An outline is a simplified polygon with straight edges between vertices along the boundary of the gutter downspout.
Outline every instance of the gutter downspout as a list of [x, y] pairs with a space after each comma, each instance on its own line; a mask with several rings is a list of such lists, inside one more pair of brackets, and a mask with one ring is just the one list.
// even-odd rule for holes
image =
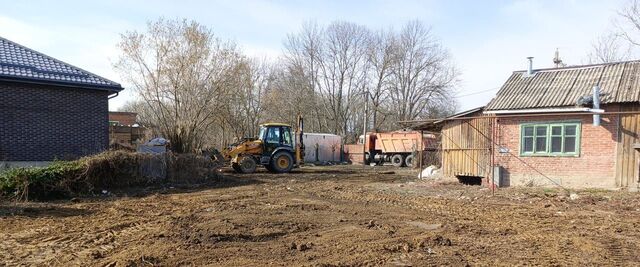
[[115, 95], [112, 95], [108, 96], [108, 100], [112, 99], [118, 96], [119, 94], [119, 92], [116, 92]]
[[[597, 85], [596, 84], [593, 88], [593, 109], [600, 109], [600, 87]], [[593, 117], [593, 126], [600, 126], [601, 118], [602, 117], [598, 114], [594, 114]]]

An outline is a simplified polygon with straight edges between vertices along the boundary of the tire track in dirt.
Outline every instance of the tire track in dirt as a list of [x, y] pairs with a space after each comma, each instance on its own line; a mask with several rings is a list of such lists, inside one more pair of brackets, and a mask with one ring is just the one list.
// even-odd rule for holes
[[[85, 203], [50, 204], [57, 209], [92, 211], [78, 216], [19, 216], [0, 218], [0, 250], [0, 265], [90, 265], [94, 266], [147, 265], [268, 265], [377, 265], [406, 265], [419, 266], [450, 265], [509, 266], [520, 265], [561, 266], [628, 265], [638, 262], [637, 252], [640, 236], [638, 220], [640, 213], [632, 203], [638, 203], [636, 195], [620, 196], [624, 201], [608, 202], [602, 197], [581, 197], [579, 201], [549, 197], [546, 190], [526, 189], [501, 190], [492, 195], [482, 188], [448, 184], [443, 186], [404, 178], [399, 174], [379, 174], [362, 170], [361, 166], [333, 166], [319, 169], [301, 169], [286, 175], [261, 172], [250, 178], [257, 182], [246, 183], [238, 182], [236, 186], [163, 193], [136, 198], [117, 198], [89, 200]], [[605, 196], [619, 193], [604, 192]]]

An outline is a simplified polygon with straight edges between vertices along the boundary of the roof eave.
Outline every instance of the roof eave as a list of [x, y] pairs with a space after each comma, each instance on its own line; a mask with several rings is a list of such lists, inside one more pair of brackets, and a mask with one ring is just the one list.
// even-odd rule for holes
[[533, 114], [554, 113], [570, 113], [579, 112], [598, 113], [602, 113], [605, 111], [601, 109], [585, 108], [539, 108], [537, 109], [515, 109], [493, 110], [488, 110], [483, 112], [483, 114], [499, 115], [502, 114]]
[[0, 76], [0, 81], [23, 83], [37, 84], [42, 85], [50, 85], [66, 87], [99, 90], [119, 92], [125, 89], [120, 85], [112, 85], [114, 86], [82, 83], [76, 82], [68, 82], [51, 80], [34, 78], [30, 78], [7, 76]]

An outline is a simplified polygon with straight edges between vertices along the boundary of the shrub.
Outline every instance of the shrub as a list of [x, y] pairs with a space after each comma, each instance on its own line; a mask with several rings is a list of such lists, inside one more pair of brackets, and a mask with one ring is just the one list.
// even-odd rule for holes
[[39, 199], [60, 197], [65, 195], [65, 191], [69, 191], [78, 177], [84, 167], [82, 163], [77, 161], [57, 161], [46, 167], [26, 168], [20, 168], [10, 169], [0, 174], [0, 194], [6, 197], [19, 200], [26, 200], [30, 198], [34, 198]]

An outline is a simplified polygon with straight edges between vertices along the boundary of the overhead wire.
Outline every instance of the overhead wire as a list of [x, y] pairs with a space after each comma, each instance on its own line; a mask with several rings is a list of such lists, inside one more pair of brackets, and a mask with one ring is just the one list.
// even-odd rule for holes
[[500, 87], [495, 87], [497, 88], [493, 88], [484, 90], [476, 91], [461, 95], [456, 95], [456, 97], [464, 97], [479, 94], [488, 92], [493, 91], [500, 89]]

